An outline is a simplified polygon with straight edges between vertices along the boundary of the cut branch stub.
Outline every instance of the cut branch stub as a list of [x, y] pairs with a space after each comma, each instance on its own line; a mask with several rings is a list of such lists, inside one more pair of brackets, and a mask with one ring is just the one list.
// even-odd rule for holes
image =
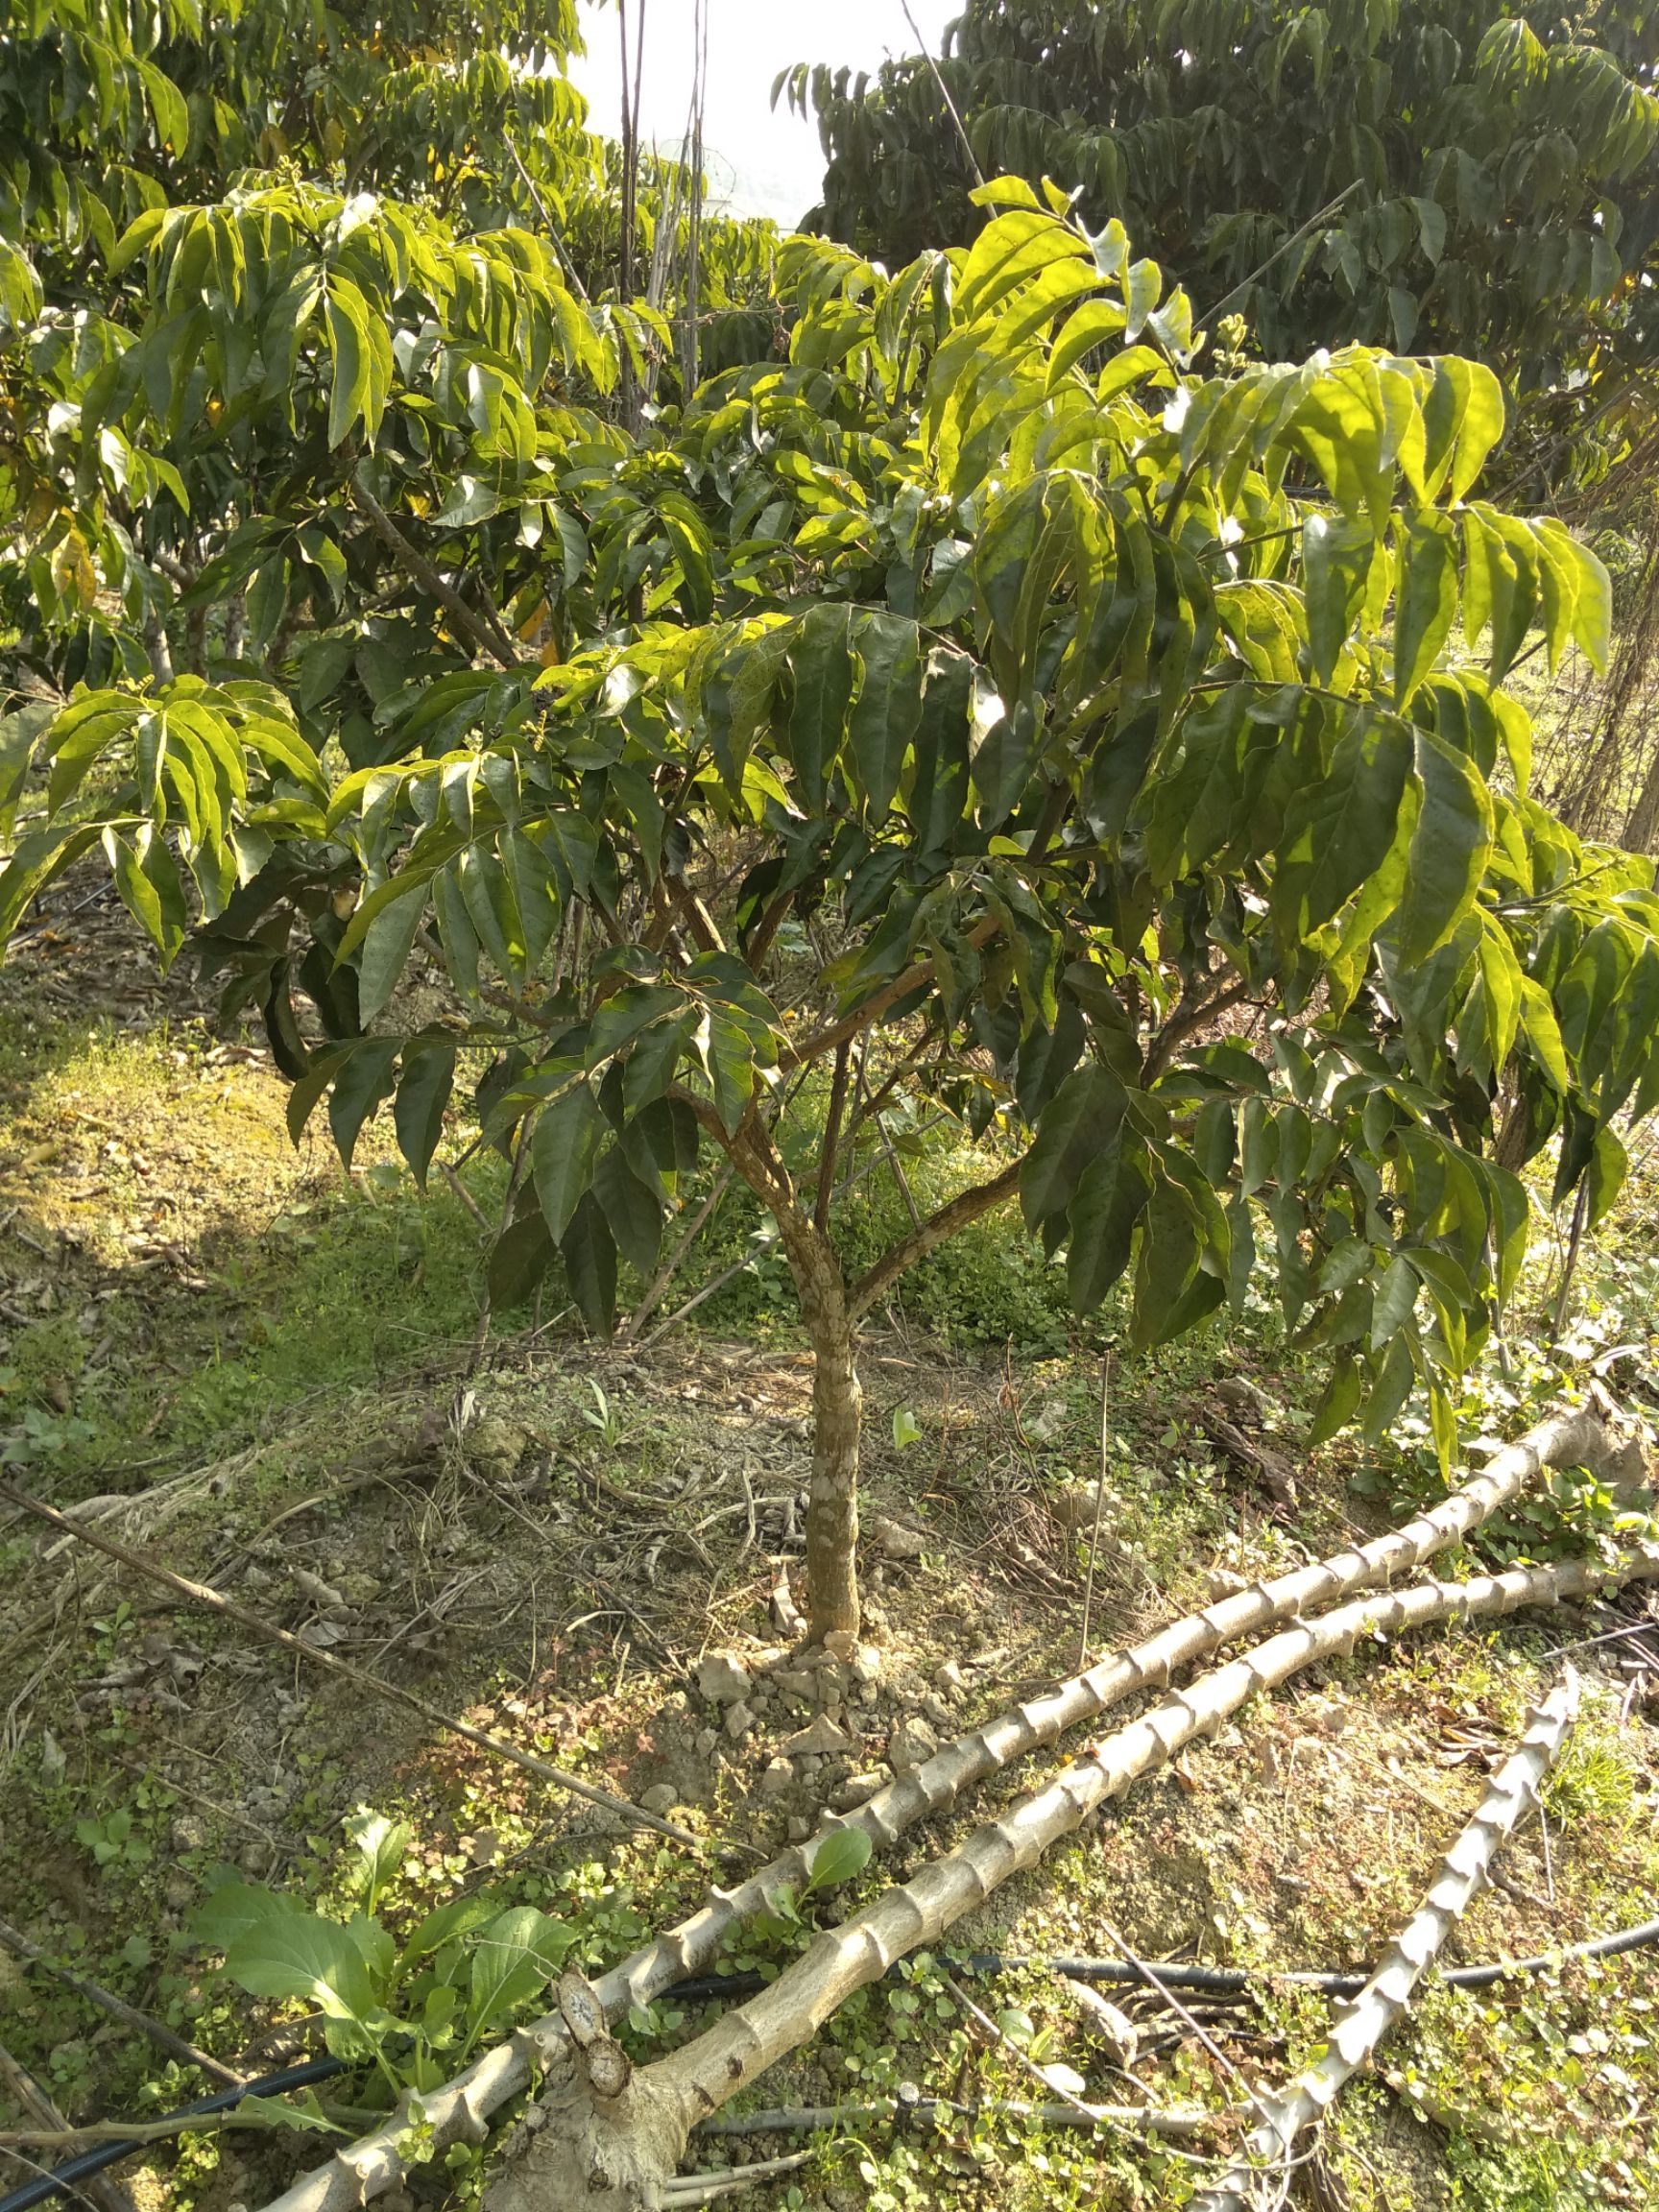
[[[1165, 1687], [1179, 1668], [1195, 1663], [1225, 1644], [1378, 1583], [1384, 1584], [1463, 1538], [1537, 1479], [1543, 1466], [1603, 1468], [1618, 1448], [1601, 1423], [1585, 1412], [1552, 1414], [1433, 1508], [1374, 1541], [1258, 1585], [1170, 1624], [1135, 1647], [956, 1738], [918, 1768], [889, 1784], [854, 1812], [829, 1823], [861, 1830], [881, 1849], [918, 1822], [947, 1809], [974, 1785], [1145, 1688]], [[698, 1911], [608, 1971], [594, 1986], [609, 2019], [616, 2019], [710, 1964], [733, 1927], [761, 1909], [780, 1883], [800, 1887], [808, 1879], [815, 1841], [787, 1850], [742, 1884], [712, 1895]], [[567, 2030], [557, 2011], [531, 2023], [421, 2103], [437, 2143], [457, 2139], [467, 2122], [494, 2111], [528, 2084], [536, 2071], [556, 2069], [568, 2050]], [[373, 2133], [344, 2148], [271, 2203], [269, 2212], [349, 2212], [396, 2185], [404, 2170], [405, 2123], [396, 2115]]]

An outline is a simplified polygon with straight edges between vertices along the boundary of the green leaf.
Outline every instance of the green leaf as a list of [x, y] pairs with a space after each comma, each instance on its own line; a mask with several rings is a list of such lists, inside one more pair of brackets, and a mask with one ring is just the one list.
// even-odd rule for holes
[[[1050, 395], [1086, 354], [1121, 337], [1126, 321], [1126, 308], [1112, 300], [1095, 299], [1085, 301], [1070, 316], [1054, 339], [1046, 374], [1046, 391]], [[1149, 367], [1157, 365], [1157, 356], [1150, 349], [1142, 349]]]
[[1310, 1450], [1336, 1434], [1352, 1418], [1362, 1393], [1363, 1383], [1358, 1364], [1350, 1354], [1342, 1354], [1338, 1358], [1317, 1406], [1306, 1440], [1307, 1448]]
[[299, 1899], [260, 1884], [249, 1884], [235, 1875], [227, 1875], [190, 1913], [189, 1930], [195, 1942], [226, 1951], [245, 1933], [273, 1917], [303, 1915], [307, 1909]]
[[418, 930], [426, 911], [428, 889], [427, 879], [400, 877], [395, 880], [398, 893], [379, 907], [363, 933], [358, 980], [358, 1006], [360, 1018], [367, 1026], [382, 1012], [402, 978]]
[[380, 1892], [397, 1875], [416, 1834], [408, 1822], [397, 1822], [362, 1807], [344, 1820], [345, 1833], [363, 1860], [363, 1879], [369, 1901], [367, 1910], [372, 1915]]
[[394, 1103], [394, 1125], [398, 1148], [423, 1190], [433, 1155], [442, 1136], [445, 1111], [452, 1094], [456, 1048], [452, 1044], [413, 1044], [404, 1049]]
[[661, 1205], [653, 1191], [632, 1169], [620, 1146], [613, 1144], [601, 1157], [593, 1176], [592, 1190], [621, 1255], [641, 1276], [649, 1278], [656, 1268], [661, 1249], [663, 1218]]
[[343, 1164], [349, 1167], [361, 1128], [394, 1088], [394, 1069], [397, 1053], [397, 1040], [370, 1039], [350, 1048], [335, 1075], [328, 1109], [331, 1133]]
[[1106, 1068], [1090, 1064], [1068, 1078], [1042, 1113], [1034, 1142], [1022, 1166], [1020, 1184], [1021, 1204], [1028, 1226], [1035, 1228], [1070, 1208], [1087, 1167], [1111, 1140], [1126, 1111], [1127, 1097], [1122, 1085]]
[[449, 1943], [476, 1930], [495, 1916], [499, 1909], [496, 1899], [487, 1893], [476, 1892], [453, 1899], [430, 1912], [414, 1928], [403, 1949], [402, 1960], [405, 1966], [438, 1952]]
[[325, 325], [332, 370], [327, 432], [329, 448], [338, 447], [364, 414], [369, 400], [369, 341], [363, 301], [355, 287], [348, 283], [331, 283], [324, 301]]
[[873, 1848], [872, 1837], [861, 1828], [845, 1827], [833, 1830], [820, 1840], [813, 1853], [810, 1876], [803, 1895], [831, 1888], [854, 1878], [870, 1861]]
[[916, 625], [888, 614], [866, 614], [857, 620], [854, 636], [863, 663], [863, 680], [850, 718], [849, 747], [866, 811], [873, 824], [885, 819], [897, 792], [904, 761], [922, 720], [923, 668]]
[[1401, 556], [1401, 573], [1396, 598], [1393, 697], [1396, 708], [1404, 707], [1434, 665], [1450, 635], [1457, 611], [1457, 574], [1455, 526], [1447, 516], [1424, 509], [1403, 526], [1396, 524], [1396, 541]]
[[362, 1951], [346, 1928], [307, 1911], [274, 1913], [246, 1927], [228, 1948], [225, 1971], [251, 1995], [277, 2000], [300, 1999], [324, 2011], [327, 2018], [364, 2024], [377, 2016], [381, 2007]]
[[1069, 1210], [1068, 1291], [1072, 1310], [1081, 1315], [1096, 1308], [1129, 1264], [1134, 1229], [1150, 1195], [1150, 1184], [1141, 1153], [1125, 1149], [1121, 1124], [1085, 1167]]
[[552, 1263], [556, 1249], [539, 1207], [533, 1207], [509, 1225], [492, 1247], [487, 1273], [487, 1292], [492, 1309], [505, 1313], [528, 1303]]
[[1369, 522], [1316, 514], [1310, 516], [1303, 526], [1303, 585], [1306, 603], [1310, 670], [1314, 682], [1329, 685], [1344, 646], [1364, 605], [1373, 564], [1379, 546]]
[[1396, 1257], [1385, 1271], [1374, 1295], [1370, 1345], [1374, 1353], [1392, 1341], [1413, 1313], [1418, 1290], [1418, 1276], [1404, 1257]]
[[583, 1194], [559, 1244], [569, 1286], [585, 1323], [594, 1334], [608, 1337], [614, 1329], [616, 1299], [616, 1245], [604, 1214], [591, 1190]]
[[608, 1126], [595, 1094], [585, 1079], [543, 1107], [532, 1136], [531, 1166], [535, 1189], [549, 1234], [560, 1245], [583, 1196], [590, 1186], [595, 1159]]
[[[1204, 1247], [1202, 1231], [1191, 1200], [1181, 1185], [1161, 1177], [1153, 1190], [1140, 1227], [1140, 1247], [1137, 1261], [1132, 1335], [1136, 1346], [1143, 1349], [1178, 1334], [1187, 1296], [1198, 1274]], [[1218, 1282], [1214, 1286], [1217, 1299], [1225, 1292]]]
[[272, 2128], [293, 2131], [349, 2133], [349, 2129], [325, 2114], [313, 2089], [306, 2089], [297, 2102], [289, 2103], [280, 2098], [252, 2093], [243, 2094], [236, 2107], [238, 2114], [255, 2119]]
[[828, 779], [845, 737], [856, 665], [852, 647], [849, 609], [844, 605], [817, 605], [807, 611], [787, 654], [792, 689], [783, 735], [805, 812], [815, 815], [823, 806]]
[[1276, 921], [1289, 941], [1302, 941], [1333, 918], [1380, 868], [1393, 841], [1403, 794], [1413, 761], [1413, 733], [1400, 717], [1362, 710], [1350, 716], [1334, 751], [1329, 773], [1322, 781], [1294, 792], [1286, 810], [1269, 902]]
[[923, 1430], [913, 1410], [908, 1407], [895, 1407], [892, 1416], [892, 1436], [895, 1449], [902, 1450], [922, 1439]]
[[1428, 731], [1415, 733], [1416, 760], [1423, 803], [1407, 854], [1406, 888], [1393, 922], [1399, 962], [1407, 970], [1417, 965], [1446, 943], [1472, 906], [1492, 850], [1494, 815], [1490, 793], [1471, 762]]
[[557, 1973], [574, 1938], [574, 1931], [536, 1908], [521, 1905], [502, 1911], [483, 1929], [472, 1955], [469, 1999], [469, 2040], [536, 1996]]
[[1393, 1335], [1369, 1396], [1361, 1424], [1361, 1437], [1366, 1444], [1375, 1445], [1388, 1429], [1412, 1390], [1415, 1372], [1408, 1334], [1403, 1332]]

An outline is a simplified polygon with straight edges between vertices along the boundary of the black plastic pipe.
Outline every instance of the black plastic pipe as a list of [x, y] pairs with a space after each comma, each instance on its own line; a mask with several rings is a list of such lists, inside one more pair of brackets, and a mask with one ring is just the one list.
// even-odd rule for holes
[[[1154, 1980], [1172, 1988], [1230, 1996], [1280, 1984], [1311, 1988], [1335, 1996], [1355, 1995], [1369, 1978], [1365, 1973], [1324, 1970], [1254, 1971], [1173, 1962], [1151, 1962], [1151, 1977], [1121, 1959], [1044, 1958], [974, 1953], [961, 1957], [941, 1956], [939, 1962], [950, 1972], [988, 1976], [1016, 1971], [1056, 1972], [1070, 1979], [1144, 1986]], [[1544, 1971], [1573, 1960], [1603, 1958], [1659, 1942], [1659, 1918], [1641, 1925], [1549, 1954], [1524, 1960], [1445, 1969], [1436, 1978], [1453, 1986], [1483, 1989], [1509, 1976]], [[695, 2002], [755, 1993], [767, 1985], [767, 1978], [754, 1971], [687, 1979], [664, 1994]], [[895, 1965], [885, 1978], [894, 1979], [900, 1970]]]
[[[0, 2200], [0, 2212], [23, 2212], [58, 2193], [73, 2190], [79, 2182], [149, 2147], [144, 2141], [113, 2137], [39, 2175]], [[168, 2121], [208, 2115], [231, 2109], [250, 2094], [276, 2095], [330, 2079], [347, 2070], [347, 2062], [331, 2056], [289, 2067], [280, 2072], [230, 2087], [161, 2117]]]

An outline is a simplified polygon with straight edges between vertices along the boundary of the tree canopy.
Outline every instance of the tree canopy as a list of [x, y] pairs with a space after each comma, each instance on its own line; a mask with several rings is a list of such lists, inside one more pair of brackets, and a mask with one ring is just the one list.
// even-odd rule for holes
[[[1528, 1234], [1521, 1165], [1558, 1138], [1557, 1190], [1608, 1203], [1623, 1168], [1614, 1117], [1659, 1099], [1659, 917], [1651, 863], [1582, 846], [1527, 795], [1528, 721], [1503, 681], [1524, 651], [1605, 650], [1608, 590], [1601, 565], [1555, 521], [1520, 519], [1475, 495], [1505, 410], [1489, 370], [1354, 346], [1298, 366], [1201, 365], [1188, 301], [1111, 221], [1095, 231], [1019, 180], [1001, 180], [974, 247], [928, 252], [891, 276], [845, 247], [792, 239], [777, 256], [789, 358], [728, 368], [631, 436], [610, 414], [621, 313], [575, 298], [545, 242], [514, 228], [464, 232], [430, 207], [294, 182], [136, 217], [109, 259], [140, 303], [132, 329], [56, 313], [14, 257], [8, 352], [38, 393], [13, 605], [37, 592], [53, 684], [7, 725], [5, 802], [17, 832], [0, 881], [0, 933], [60, 869], [101, 845], [127, 902], [169, 957], [194, 926], [236, 1001], [260, 1003], [301, 1127], [323, 1099], [344, 1156], [381, 1101], [423, 1177], [458, 1079], [516, 1169], [492, 1284], [506, 1305], [557, 1266], [592, 1327], [611, 1327], [627, 1266], [648, 1277], [701, 1143], [724, 1152], [775, 1215], [819, 1358], [812, 1604], [819, 1628], [854, 1622], [855, 1325], [914, 1260], [1014, 1191], [1086, 1313], [1126, 1279], [1138, 1343], [1162, 1341], [1244, 1295], [1258, 1247], [1269, 1252], [1286, 1322], [1331, 1358], [1321, 1433], [1358, 1417], [1376, 1435], [1421, 1385], [1449, 1456], [1457, 1374], [1501, 1318]], [[992, 1171], [849, 1282], [830, 1204], [844, 1127], [902, 1081], [988, 1138]], [[411, 960], [440, 961], [454, 1010], [414, 1029], [397, 1012]], [[820, 1065], [829, 1090], [809, 1157], [781, 1109], [790, 1087]], [[190, 530], [196, 567], [175, 600], [152, 594], [167, 532]]]
[[1631, 373], [1659, 337], [1652, 267], [1659, 219], [1654, 70], [1659, 16], [1647, 0], [1617, 0], [1584, 13], [1498, 0], [1110, 0], [1083, 9], [1059, 0], [967, 0], [936, 66], [919, 55], [884, 64], [873, 79], [801, 64], [779, 86], [820, 125], [828, 165], [813, 226], [898, 267], [926, 246], [970, 243], [983, 219], [972, 194], [976, 171], [1052, 179], [1071, 193], [1091, 226], [1121, 219], [1139, 247], [1192, 291], [1206, 319], [1220, 304], [1237, 311], [1269, 358], [1356, 340], [1401, 350], [1455, 350], [1490, 362], [1523, 394]]

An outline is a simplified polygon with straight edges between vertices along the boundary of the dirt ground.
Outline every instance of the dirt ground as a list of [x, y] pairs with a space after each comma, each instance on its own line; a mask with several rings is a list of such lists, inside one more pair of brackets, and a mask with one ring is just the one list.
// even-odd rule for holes
[[[685, 1826], [705, 1848], [673, 1847], [0, 1507], [0, 1917], [46, 1953], [247, 2073], [320, 2048], [321, 2019], [239, 1994], [189, 1934], [190, 1913], [224, 1867], [318, 1901], [340, 1896], [342, 1819], [365, 1805], [412, 1824], [393, 1918], [479, 1887], [564, 1916], [593, 1969], [916, 1757], [1076, 1667], [1091, 1531], [1074, 1497], [1099, 1470], [1098, 1376], [1092, 1360], [951, 1352], [903, 1324], [867, 1342], [865, 1644], [844, 1666], [799, 1666], [775, 1594], [802, 1554], [810, 1373], [794, 1344], [674, 1333], [643, 1356], [543, 1328], [492, 1340], [476, 1362], [476, 1236], [452, 1192], [421, 1202], [374, 1175], [389, 1155], [367, 1144], [348, 1184], [319, 1133], [289, 1144], [282, 1089], [246, 1028], [216, 1036], [188, 979], [160, 982], [119, 921], [95, 904], [48, 922], [0, 980], [0, 1368], [7, 1475], [296, 1636]], [[1273, 2083], [1320, 2042], [1326, 2002], [1270, 1979], [1293, 1967], [1364, 1967], [1410, 1910], [1555, 1667], [1550, 1648], [1640, 1618], [1640, 1600], [1405, 1639], [1304, 1675], [1131, 1793], [955, 1932], [955, 1950], [1199, 1960], [1261, 1969], [1262, 1995], [1173, 2017], [1147, 1993], [1112, 1993], [1141, 2031], [1127, 2084], [1065, 1983], [1036, 1967], [982, 1986], [1033, 2062], [1069, 2064], [1094, 2096], [1226, 2105], [1242, 2077]], [[1649, 2203], [1659, 2173], [1651, 1951], [1470, 1996], [1438, 1988], [1341, 2111], [1296, 2190], [1325, 2207]], [[1274, 1572], [1385, 1524], [1340, 1451], [1298, 1466], [1295, 1507], [1273, 1495], [1294, 1449], [1294, 1386], [1255, 1345], [1215, 1342], [1118, 1383], [1088, 1639], [1093, 1657], [1204, 1599], [1214, 1575]], [[1459, 1959], [1528, 1955], [1649, 1916], [1658, 1881], [1658, 1633], [1586, 1650], [1586, 1714], [1551, 1798], [1453, 1941]], [[744, 2200], [764, 2207], [1180, 2203], [1205, 2170], [1133, 2140], [965, 2119], [934, 2130], [851, 2129]], [[865, 1995], [762, 2089], [766, 2104], [826, 2104], [872, 2095], [1029, 2096], [1030, 2071], [926, 1974]], [[0, 2039], [71, 2123], [169, 2108], [203, 2083], [44, 1970], [0, 1949]], [[141, 2212], [258, 2206], [320, 2154], [312, 2136], [245, 2133], [159, 2148], [118, 2171]], [[832, 1917], [911, 1871], [1039, 1778], [1032, 1766], [909, 1834], [822, 1911]], [[480, 2184], [478, 2157], [416, 2168], [412, 2200], [467, 2202]], [[661, 2051], [715, 2014], [667, 2000], [631, 2032], [637, 2056]], [[797, 2143], [759, 2135], [692, 2147], [700, 2169], [781, 2155]], [[793, 1938], [746, 1927], [721, 1963], [774, 1970]], [[708, 1694], [717, 1653], [748, 1676], [742, 1696]], [[0, 2149], [0, 2192], [29, 2169]]]

